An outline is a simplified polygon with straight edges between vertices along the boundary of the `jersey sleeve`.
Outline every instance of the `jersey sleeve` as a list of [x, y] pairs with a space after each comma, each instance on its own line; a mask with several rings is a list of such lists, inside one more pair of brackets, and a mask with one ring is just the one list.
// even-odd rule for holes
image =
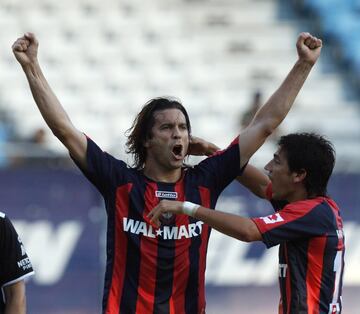
[[240, 169], [240, 159], [239, 142], [238, 137], [226, 148], [227, 149], [217, 152], [204, 160], [196, 167], [199, 172], [203, 174], [204, 180], [204, 184], [219, 192], [219, 193], [232, 181], [238, 176], [242, 173], [246, 165]]
[[101, 150], [101, 148], [93, 141], [87, 136], [87, 168], [85, 169], [78, 164], [75, 159], [73, 159], [76, 164], [91, 183], [99, 190], [101, 194], [105, 195], [111, 188], [113, 186], [124, 181], [125, 174], [127, 167], [126, 163], [120, 160], [118, 160], [109, 154]]
[[286, 205], [284, 208], [268, 216], [253, 218], [252, 219], [257, 226], [262, 235], [263, 241], [268, 248], [287, 241], [295, 241], [304, 238], [321, 236], [327, 233], [333, 225], [333, 215], [326, 206], [322, 206], [321, 200], [307, 200]]
[[26, 252], [23, 244], [14, 227], [8, 218], [4, 214], [0, 213], [0, 244], [1, 248], [0, 261], [0, 284], [1, 288], [19, 281], [33, 274], [34, 274], [31, 262]]

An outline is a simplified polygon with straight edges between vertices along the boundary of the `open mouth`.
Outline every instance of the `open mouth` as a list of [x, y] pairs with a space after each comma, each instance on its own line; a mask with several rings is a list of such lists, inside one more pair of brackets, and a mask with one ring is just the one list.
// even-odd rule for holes
[[172, 151], [175, 156], [175, 157], [180, 158], [182, 157], [183, 146], [179, 144], [174, 146]]

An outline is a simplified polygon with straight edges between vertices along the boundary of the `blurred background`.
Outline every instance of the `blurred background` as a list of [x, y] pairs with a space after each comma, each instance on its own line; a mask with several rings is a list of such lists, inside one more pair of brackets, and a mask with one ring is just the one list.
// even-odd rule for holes
[[[39, 57], [44, 73], [75, 125], [98, 143], [103, 149], [130, 163], [131, 159], [125, 153], [125, 133], [144, 103], [153, 97], [174, 96], [182, 102], [189, 112], [194, 134], [225, 147], [251, 119], [258, 106], [263, 104], [281, 83], [297, 58], [295, 44], [298, 33], [308, 31], [323, 39], [324, 45], [321, 57], [298, 97], [294, 108], [278, 130], [253, 158], [252, 163], [262, 168], [271, 159], [279, 135], [297, 131], [315, 131], [325, 135], [334, 143], [337, 154], [336, 168], [329, 187], [330, 194], [339, 204], [344, 219], [347, 250], [343, 297], [344, 314], [359, 314], [360, 275], [360, 109], [360, 0], [111, 0], [0, 0], [0, 208], [12, 219], [26, 247], [37, 274], [27, 284], [29, 314], [100, 314], [105, 258], [104, 242], [106, 226], [105, 212], [100, 196], [74, 165], [65, 150], [47, 128], [35, 106], [25, 78], [11, 51], [11, 44], [26, 31], [33, 31], [40, 41]], [[213, 231], [207, 259], [207, 314], [277, 313], [279, 295], [277, 284], [277, 248], [266, 250], [263, 244], [243, 244]], [[270, 205], [249, 195], [239, 184], [233, 182], [223, 194], [216, 208], [248, 216], [264, 215], [271, 211]], [[200, 158], [193, 158], [189, 162], [196, 163]]]

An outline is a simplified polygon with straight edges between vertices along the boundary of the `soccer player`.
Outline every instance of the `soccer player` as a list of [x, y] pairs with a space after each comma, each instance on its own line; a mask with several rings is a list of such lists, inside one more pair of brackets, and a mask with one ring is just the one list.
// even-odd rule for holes
[[268, 177], [254, 167], [248, 165], [243, 174], [242, 183], [259, 196], [269, 198], [276, 212], [264, 217], [248, 218], [213, 210], [188, 202], [177, 202], [163, 201], [148, 215], [154, 223], [160, 224], [158, 218], [161, 213], [186, 214], [195, 219], [200, 220], [219, 231], [244, 242], [263, 241], [268, 248], [280, 244], [279, 251], [279, 278], [281, 297], [279, 308], [279, 313], [342, 313], [342, 282], [344, 266], [344, 254], [345, 250], [344, 241], [343, 224], [337, 204], [326, 194], [327, 184], [332, 172], [335, 161], [335, 154], [331, 143], [319, 135], [306, 133], [296, 133], [280, 137], [279, 147], [272, 159], [265, 167], [268, 172]]
[[4, 213], [0, 212], [0, 285], [1, 289], [0, 304], [0, 314], [26, 314], [26, 305], [25, 284], [24, 279], [34, 274], [33, 268], [22, 243], [21, 240], [11, 222]]
[[205, 273], [207, 245], [211, 228], [196, 219], [171, 214], [162, 216], [163, 225], [155, 230], [146, 216], [162, 199], [188, 201], [214, 208], [219, 195], [223, 190], [240, 172], [249, 159], [286, 116], [303, 84], [320, 54], [322, 42], [308, 33], [301, 33], [297, 41], [298, 60], [280, 87], [257, 113], [250, 125], [223, 151], [209, 157], [193, 168], [184, 167], [184, 159], [188, 153], [196, 153], [196, 147], [191, 147], [191, 130], [189, 117], [184, 107], [176, 100], [165, 98], [155, 98], [145, 105], [135, 119], [127, 142], [128, 150], [134, 157], [135, 164], [132, 169], [123, 162], [104, 152], [89, 138], [75, 128], [44, 77], [37, 60], [38, 42], [33, 34], [27, 33], [13, 44], [13, 52], [24, 70], [36, 103], [46, 123], [68, 150], [71, 156], [90, 181], [96, 186], [104, 198], [108, 217], [107, 244], [107, 259], [103, 300], [103, 313], [205, 313], [204, 277]]

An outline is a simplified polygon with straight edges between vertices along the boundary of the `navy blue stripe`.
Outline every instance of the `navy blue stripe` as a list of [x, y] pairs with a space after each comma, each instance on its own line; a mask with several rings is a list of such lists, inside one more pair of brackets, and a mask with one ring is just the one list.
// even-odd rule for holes
[[[175, 255], [175, 239], [168, 240], [158, 237], [157, 265], [156, 278], [156, 283], [154, 301], [154, 305], [153, 314], [166, 314], [170, 313], [170, 305], [169, 301], [171, 297], [172, 293], [173, 282], [173, 278]], [[158, 183], [158, 190], [161, 191], [174, 192], [175, 185], [164, 184]], [[175, 216], [174, 216], [168, 220], [162, 220], [167, 226], [174, 227], [175, 225]]]
[[[191, 237], [191, 243], [189, 249], [189, 253], [190, 268], [188, 281], [186, 289], [185, 302], [185, 314], [198, 314], [198, 307], [199, 285], [198, 286], [199, 278], [199, 266], [200, 248], [202, 241], [200, 236], [198, 237]], [[185, 191], [186, 199], [197, 204], [201, 204], [201, 199], [200, 194], [198, 189], [191, 189], [191, 185], [186, 184]], [[189, 223], [196, 223], [196, 219], [190, 217]]]
[[[137, 300], [137, 290], [139, 282], [141, 256], [140, 247], [140, 242], [141, 238], [139, 235], [128, 232], [127, 235], [128, 239], [127, 243], [128, 245], [127, 249], [126, 266], [122, 295], [119, 314], [125, 314], [135, 313]], [[134, 183], [138, 188], [131, 191], [129, 196], [132, 200], [136, 200], [142, 203], [135, 206], [144, 209], [144, 197], [146, 189], [146, 184], [144, 180]], [[128, 218], [140, 221], [142, 220], [142, 212], [137, 212], [135, 208], [132, 207], [132, 202], [129, 202], [129, 211]]]
[[[288, 273], [289, 270], [287, 268], [286, 272], [287, 271], [286, 277], [280, 277], [280, 274], [279, 277], [279, 281], [280, 291], [282, 302], [283, 313], [286, 313], [288, 304], [287, 303], [286, 283], [286, 278], [289, 274]], [[286, 254], [286, 244], [282, 244], [279, 248], [279, 265], [282, 264], [287, 264], [287, 262], [285, 258]]]
[[299, 254], [299, 252], [307, 252], [308, 250], [309, 241], [305, 241], [297, 242], [287, 242], [288, 254], [288, 269], [290, 276], [290, 282], [291, 298], [289, 306], [290, 310], [290, 313], [308, 313], [307, 304], [307, 288], [306, 284], [307, 262], [307, 254]]

